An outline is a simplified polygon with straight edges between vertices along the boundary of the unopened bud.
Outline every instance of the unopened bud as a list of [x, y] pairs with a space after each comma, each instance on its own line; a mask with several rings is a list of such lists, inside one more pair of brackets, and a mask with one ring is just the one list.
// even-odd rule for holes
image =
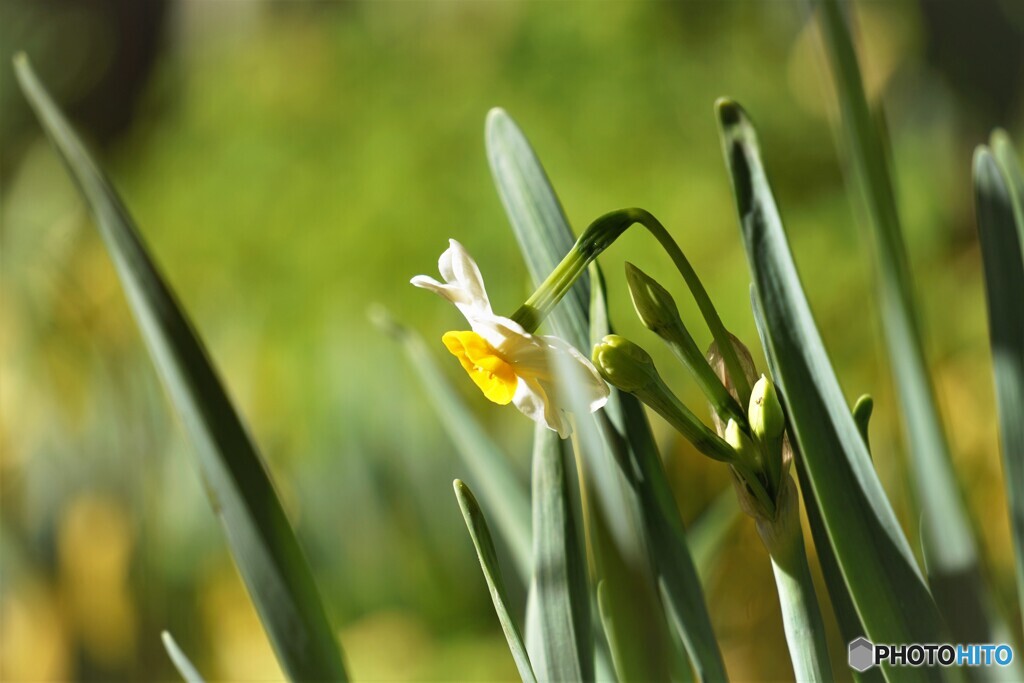
[[740, 460], [749, 464], [754, 464], [758, 460], [756, 446], [735, 420], [729, 419], [725, 431], [724, 437], [726, 441], [739, 456]]
[[605, 380], [621, 390], [631, 393], [639, 391], [655, 382], [658, 376], [653, 360], [650, 355], [639, 346], [625, 338], [614, 334], [605, 336], [593, 349], [592, 361]]
[[676, 303], [668, 291], [652, 278], [628, 261], [625, 266], [627, 283], [634, 307], [642, 323], [650, 330], [660, 335], [676, 327], [682, 327]]
[[760, 441], [771, 442], [781, 437], [785, 427], [785, 416], [776, 391], [772, 382], [768, 377], [762, 374], [760, 378], [755, 384], [752, 390], [748, 410], [748, 418], [752, 432]]

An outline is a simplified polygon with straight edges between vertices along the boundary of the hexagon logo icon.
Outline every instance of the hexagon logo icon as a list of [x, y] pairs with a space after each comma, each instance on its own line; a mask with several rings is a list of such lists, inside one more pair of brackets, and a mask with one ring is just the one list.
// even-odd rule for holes
[[860, 637], [849, 643], [849, 648], [848, 661], [851, 668], [859, 672], [863, 672], [874, 666], [874, 646], [870, 641], [863, 637]]

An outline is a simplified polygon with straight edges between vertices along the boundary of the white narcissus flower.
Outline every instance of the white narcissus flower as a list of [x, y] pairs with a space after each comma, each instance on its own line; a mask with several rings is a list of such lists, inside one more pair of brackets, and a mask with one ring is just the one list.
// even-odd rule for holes
[[410, 282], [415, 286], [433, 291], [456, 305], [469, 323], [471, 331], [448, 331], [441, 338], [447, 349], [458, 358], [462, 366], [488, 399], [501, 405], [514, 404], [524, 415], [558, 433], [563, 439], [570, 434], [571, 428], [563, 412], [569, 407], [560, 401], [556, 367], [571, 368], [573, 391], [582, 392], [581, 401], [593, 412], [605, 405], [609, 395], [609, 388], [589, 360], [568, 343], [555, 336], [533, 335], [512, 319], [496, 315], [492, 310], [479, 269], [473, 259], [459, 242], [450, 239], [450, 246], [439, 258], [439, 271], [445, 283], [423, 275], [414, 277]]

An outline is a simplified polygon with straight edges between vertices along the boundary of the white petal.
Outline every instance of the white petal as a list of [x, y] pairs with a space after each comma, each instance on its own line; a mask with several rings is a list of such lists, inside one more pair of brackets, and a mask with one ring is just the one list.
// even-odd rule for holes
[[[448, 284], [453, 285], [464, 292], [467, 306], [474, 312], [491, 314], [492, 310], [480, 271], [476, 263], [465, 248], [457, 240], [449, 239], [450, 246], [440, 257], [438, 265], [440, 274]], [[468, 313], [463, 311], [469, 318]]]
[[450, 240], [450, 247], [441, 256], [438, 263], [439, 271], [446, 282], [442, 283], [423, 274], [412, 278], [411, 284], [434, 292], [455, 304], [470, 323], [477, 317], [493, 316], [493, 314], [480, 272], [475, 262], [462, 245], [454, 240]]
[[527, 333], [521, 325], [509, 318], [490, 314], [477, 315], [469, 319], [473, 330], [482, 337], [504, 357], [510, 359], [516, 349], [523, 345], [532, 345], [540, 343], [535, 341], [536, 337]]
[[472, 301], [464, 290], [455, 285], [443, 284], [428, 276], [424, 275], [418, 275], [411, 279], [410, 283], [417, 287], [429, 290], [443, 297], [456, 305], [471, 305]]
[[567, 438], [571, 433], [571, 426], [562, 411], [555, 406], [544, 387], [536, 377], [520, 377], [513, 400], [514, 405], [525, 415], [534, 421], [544, 425], [549, 429], [558, 433], [561, 438]]
[[[560, 372], [559, 381], [569, 383], [570, 389], [575, 395], [575, 404], [585, 403], [591, 413], [604, 406], [610, 394], [608, 386], [589, 360], [570, 344], [555, 336], [507, 338], [503, 354], [513, 365], [518, 376], [531, 376], [552, 388], [546, 390], [547, 395], [557, 394], [554, 390], [556, 375]], [[571, 409], [570, 402], [562, 398], [563, 409]]]

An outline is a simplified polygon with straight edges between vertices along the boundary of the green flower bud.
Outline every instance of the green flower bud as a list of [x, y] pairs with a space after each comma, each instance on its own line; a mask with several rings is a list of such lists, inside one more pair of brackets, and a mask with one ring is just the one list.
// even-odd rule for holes
[[612, 334], [604, 337], [601, 342], [595, 345], [592, 355], [592, 361], [604, 379], [621, 390], [632, 393], [642, 390], [658, 381], [658, 374], [651, 356], [638, 345], [619, 335]]
[[748, 408], [748, 418], [753, 435], [760, 440], [766, 442], [772, 442], [781, 437], [785, 427], [785, 418], [781, 403], [771, 380], [762, 374], [760, 378], [753, 387]]
[[751, 439], [742, 429], [735, 420], [729, 419], [726, 427], [724, 436], [725, 440], [733, 449], [738, 454], [740, 461], [752, 465], [756, 465], [759, 460], [757, 447]]
[[676, 303], [668, 291], [652, 278], [631, 263], [627, 262], [625, 267], [628, 289], [635, 309], [644, 326], [662, 337], [668, 332], [682, 327]]

